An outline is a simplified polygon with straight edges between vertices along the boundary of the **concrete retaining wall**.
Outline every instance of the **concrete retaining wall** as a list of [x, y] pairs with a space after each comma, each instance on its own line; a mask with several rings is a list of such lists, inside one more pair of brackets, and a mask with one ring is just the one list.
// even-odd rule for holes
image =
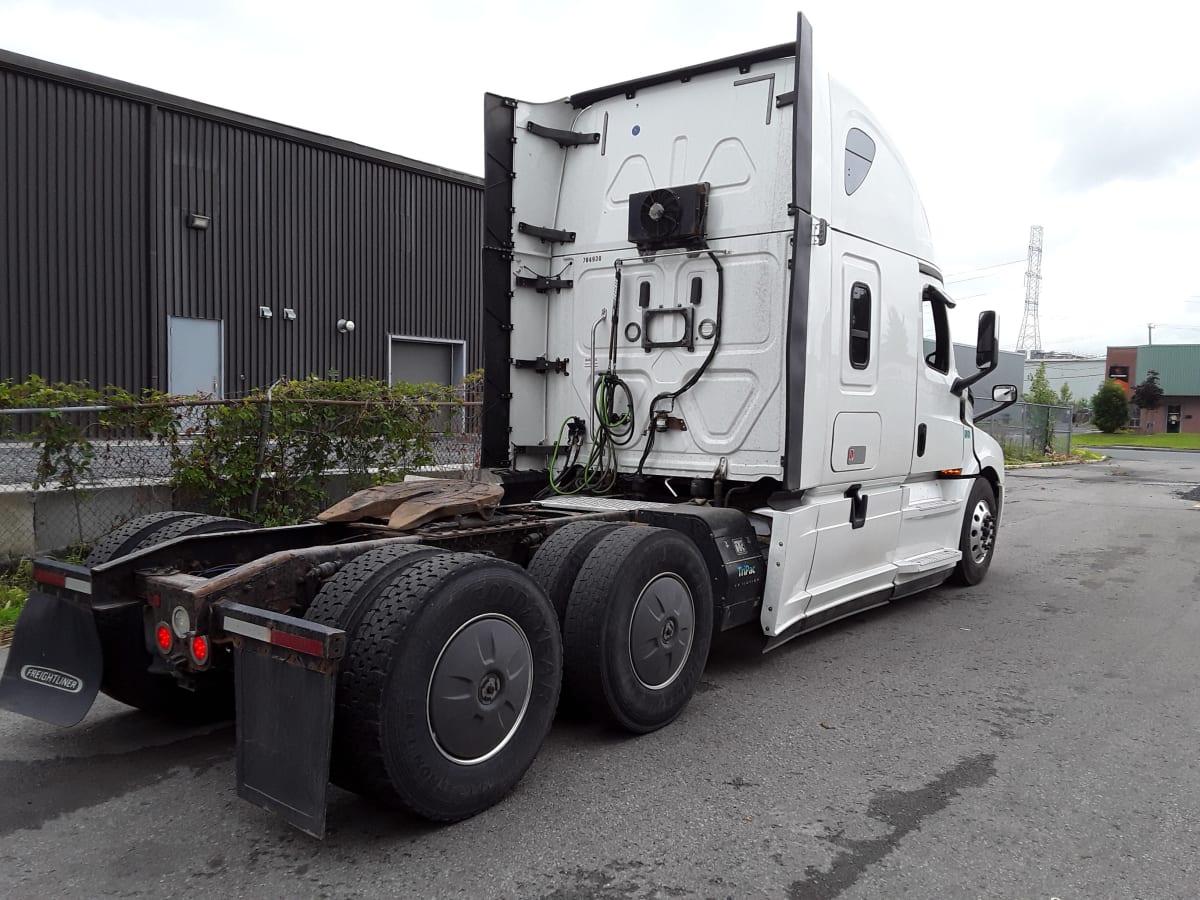
[[90, 486], [77, 494], [68, 490], [35, 490], [29, 485], [0, 485], [0, 561], [62, 551], [82, 543], [92, 542], [133, 517], [172, 508], [172, 490], [167, 484], [136, 484], [113, 481]]

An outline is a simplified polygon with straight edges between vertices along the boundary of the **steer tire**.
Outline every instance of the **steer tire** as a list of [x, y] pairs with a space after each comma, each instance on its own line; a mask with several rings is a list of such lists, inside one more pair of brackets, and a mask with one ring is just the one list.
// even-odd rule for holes
[[[141, 604], [93, 612], [102, 652], [101, 691], [117, 701], [157, 716], [188, 721], [211, 721], [229, 717], [233, 709], [233, 680], [229, 667], [215, 667], [197, 677], [194, 690], [185, 690], [172, 676], [149, 671], [154, 658], [147, 646], [146, 625]], [[183, 512], [163, 512], [134, 519], [117, 529], [95, 545], [86, 560], [87, 566], [97, 566], [135, 551], [144, 549], [184, 535], [249, 529], [254, 526], [241, 520]]]
[[585, 521], [567, 524], [554, 532], [537, 550], [528, 568], [529, 575], [542, 587], [555, 609], [560, 625], [565, 621], [566, 610], [573, 586], [583, 564], [596, 545], [621, 524], [610, 522]]
[[[362, 554], [345, 565], [331, 578], [324, 583], [306, 612], [304, 619], [346, 631], [346, 659], [357, 653], [359, 629], [363, 619], [382, 590], [407, 567], [420, 560], [447, 553], [444, 549], [408, 543], [380, 547]], [[348, 790], [361, 792], [362, 786], [352, 745], [346, 739], [345, 731], [335, 725], [331, 761], [331, 781]], [[336, 693], [335, 724], [350, 714], [350, 700], [344, 678], [339, 678]]]
[[552, 723], [561, 680], [561, 638], [552, 605], [534, 581], [517, 565], [474, 554], [446, 554], [416, 561], [384, 584], [359, 627], [354, 652], [344, 659], [340, 686], [343, 698], [334, 727], [353, 751], [362, 793], [374, 801], [437, 821], [455, 821], [475, 815], [499, 801], [520, 781], [542, 745]]
[[996, 532], [998, 527], [996, 498], [991, 483], [984, 477], [977, 477], [974, 482], [966, 503], [960, 537], [960, 549], [962, 556], [951, 576], [951, 582], [965, 586], [972, 586], [981, 582], [987, 574], [994, 554]]
[[689, 538], [671, 530], [638, 525], [612, 531], [595, 546], [578, 575], [569, 601], [563, 635], [566, 684], [573, 697], [585, 702], [593, 713], [633, 733], [647, 733], [667, 725], [681, 713], [695, 691], [707, 659], [713, 624], [713, 604], [710, 575], [699, 550]]

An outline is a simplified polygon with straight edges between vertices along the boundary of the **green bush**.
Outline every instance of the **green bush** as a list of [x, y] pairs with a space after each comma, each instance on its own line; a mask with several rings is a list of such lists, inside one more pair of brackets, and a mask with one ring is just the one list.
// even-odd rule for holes
[[26, 559], [14, 570], [0, 575], [0, 628], [15, 625], [32, 585], [32, 563]]
[[387, 385], [382, 382], [358, 379], [330, 381], [314, 379], [283, 382], [272, 389], [269, 403], [266, 391], [255, 391], [238, 401], [199, 408], [183, 430], [172, 460], [175, 486], [201, 500], [212, 512], [273, 524], [294, 522], [313, 515], [329, 503], [325, 487], [331, 474], [344, 474], [351, 492], [376, 483], [399, 480], [412, 469], [432, 463], [435, 434], [450, 429], [453, 410], [460, 402], [452, 389], [439, 385]]
[[1093, 398], [1093, 424], [1103, 432], [1112, 433], [1127, 424], [1129, 419], [1128, 400], [1124, 388], [1117, 381], [1106, 380]]
[[[393, 385], [366, 379], [309, 378], [278, 383], [269, 391], [257, 390], [240, 399], [216, 403], [147, 391], [137, 395], [112, 386], [96, 389], [83, 382], [51, 384], [33, 375], [24, 381], [0, 380], [0, 408], [50, 409], [15, 422], [11, 416], [0, 417], [0, 438], [30, 440], [39, 451], [34, 488], [53, 484], [73, 491], [77, 511], [94, 469], [96, 440], [119, 437], [160, 442], [171, 459], [172, 486], [184, 495], [177, 503], [269, 524], [291, 523], [309, 517], [327, 505], [326, 487], [331, 475], [344, 476], [352, 492], [375, 483], [400, 480], [409, 470], [432, 463], [436, 435], [458, 429], [462, 398], [457, 390], [439, 384]], [[63, 407], [110, 407], [98, 412], [65, 413]], [[475, 373], [463, 384], [468, 390], [479, 381]]]

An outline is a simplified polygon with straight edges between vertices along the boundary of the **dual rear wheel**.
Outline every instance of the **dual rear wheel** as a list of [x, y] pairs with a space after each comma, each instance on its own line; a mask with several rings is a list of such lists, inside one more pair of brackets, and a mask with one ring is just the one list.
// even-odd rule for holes
[[672, 530], [645, 526], [618, 526], [611, 523], [572, 523], [555, 532], [536, 553], [529, 571], [544, 587], [561, 615], [565, 662], [564, 695], [593, 715], [634, 733], [648, 733], [669, 724], [682, 712], [695, 690], [706, 663], [713, 625], [713, 601], [708, 568], [692, 540]]
[[693, 693], [706, 660], [712, 625], [712, 600], [707, 571], [698, 550], [687, 538], [663, 528], [568, 525], [545, 543], [528, 571], [494, 558], [415, 545], [396, 545], [369, 551], [345, 566], [321, 588], [305, 617], [346, 631], [348, 643], [336, 690], [331, 780], [378, 802], [442, 822], [467, 818], [496, 803], [520, 781], [547, 737], [556, 711], [564, 669], [576, 703], [630, 731], [644, 734], [676, 719]]
[[331, 778], [336, 783], [392, 807], [405, 809], [435, 821], [453, 821], [474, 815], [497, 802], [521, 780], [550, 730], [558, 700], [562, 667], [562, 644], [554, 610], [544, 593], [521, 567], [484, 556], [410, 545], [371, 550], [343, 568], [322, 588], [306, 617], [348, 631], [348, 646], [337, 684]]

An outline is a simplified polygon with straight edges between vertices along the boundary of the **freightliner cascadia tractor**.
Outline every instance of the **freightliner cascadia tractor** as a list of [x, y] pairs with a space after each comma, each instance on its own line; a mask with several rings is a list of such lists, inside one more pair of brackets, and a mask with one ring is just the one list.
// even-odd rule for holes
[[[535, 104], [490, 94], [485, 98], [484, 415], [480, 468], [473, 480], [412, 479], [353, 495], [308, 524], [269, 528], [188, 512], [165, 512], [134, 520], [98, 541], [83, 567], [40, 559], [0, 685], [0, 706], [62, 726], [80, 721], [98, 692], [152, 713], [187, 718], [236, 716], [238, 793], [317, 837], [324, 833], [329, 782], [436, 821], [462, 820], [496, 803], [524, 776], [550, 729], [560, 697], [634, 734], [660, 729], [680, 715], [697, 687], [714, 634], [741, 626], [761, 633], [766, 649], [839, 618], [954, 580], [977, 584], [991, 563], [1004, 493], [1002, 450], [979, 429], [970, 386], [997, 365], [995, 315], [980, 314], [975, 372], [955, 371], [944, 288], [919, 195], [892, 141], [860, 101], [822, 68], [810, 25], [801, 15], [794, 42]], [[992, 412], [1016, 398], [1008, 385], [994, 390]]]

